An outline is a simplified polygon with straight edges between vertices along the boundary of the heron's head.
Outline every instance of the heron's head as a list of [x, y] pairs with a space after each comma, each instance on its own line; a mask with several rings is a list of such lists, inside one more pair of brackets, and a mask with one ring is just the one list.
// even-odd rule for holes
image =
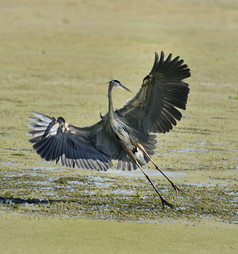
[[111, 88], [114, 87], [118, 87], [127, 91], [131, 93], [133, 92], [120, 83], [120, 81], [116, 80], [111, 80], [110, 82], [109, 80], [109, 85]]

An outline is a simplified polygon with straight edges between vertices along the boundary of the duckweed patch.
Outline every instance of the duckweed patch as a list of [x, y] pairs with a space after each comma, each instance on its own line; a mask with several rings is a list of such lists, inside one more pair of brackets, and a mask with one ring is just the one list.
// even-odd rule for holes
[[233, 184], [228, 186], [222, 184], [210, 185], [180, 184], [179, 187], [183, 191], [176, 196], [171, 186], [159, 177], [153, 176], [153, 180], [161, 192], [163, 196], [175, 205], [175, 209], [168, 209], [162, 210], [160, 199], [156, 195], [147, 181], [140, 176], [136, 178], [132, 176], [122, 176], [90, 172], [90, 175], [77, 174], [71, 174], [57, 176], [51, 171], [46, 172], [44, 169], [35, 171], [24, 169], [24, 173], [15, 174], [13, 171], [7, 175], [1, 174], [0, 182], [1, 186], [0, 197], [0, 202], [2, 209], [7, 209], [18, 213], [29, 214], [33, 214], [42, 216], [85, 217], [117, 220], [146, 221], [177, 220], [181, 219], [194, 220], [199, 220], [207, 217], [222, 221], [231, 222], [237, 222], [237, 185]]

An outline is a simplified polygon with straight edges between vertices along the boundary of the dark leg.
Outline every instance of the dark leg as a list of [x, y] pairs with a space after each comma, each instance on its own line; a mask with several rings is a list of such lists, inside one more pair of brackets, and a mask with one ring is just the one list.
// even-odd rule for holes
[[181, 191], [169, 178], [165, 175], [161, 169], [159, 169], [159, 168], [148, 154], [144, 148], [141, 144], [137, 143], [137, 147], [145, 153], [145, 154], [148, 158], [154, 165], [157, 170], [168, 180], [176, 192], [176, 195], [178, 195], [178, 191]]
[[166, 205], [170, 207], [171, 208], [175, 207], [174, 206], [168, 202], [162, 197], [158, 191], [149, 177], [145, 172], [136, 159], [134, 159], [135, 162], [140, 169], [148, 180], [156, 192], [160, 198], [162, 202], [163, 210], [165, 205]]
[[145, 172], [136, 159], [134, 154], [132, 152], [126, 145], [122, 143], [122, 145], [124, 149], [125, 152], [126, 150], [126, 152], [136, 164], [140, 169], [145, 176], [148, 180], [160, 198], [162, 202], [163, 210], [165, 206], [165, 205], [170, 206], [168, 207], [173, 208], [174, 206], [164, 199], [160, 194], [147, 174]]

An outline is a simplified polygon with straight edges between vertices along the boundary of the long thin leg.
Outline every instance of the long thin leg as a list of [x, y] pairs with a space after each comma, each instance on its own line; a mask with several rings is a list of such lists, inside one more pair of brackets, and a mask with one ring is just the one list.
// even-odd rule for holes
[[175, 207], [174, 206], [164, 199], [160, 194], [149, 177], [145, 172], [135, 157], [135, 156], [131, 150], [129, 149], [128, 148], [123, 142], [122, 144], [121, 144], [124, 149], [124, 150], [131, 158], [137, 165], [148, 180], [160, 198], [162, 202], [163, 210], [165, 205], [169, 206], [171, 208]]
[[148, 158], [154, 165], [157, 170], [168, 180], [174, 189], [176, 193], [176, 195], [178, 195], [178, 191], [181, 191], [169, 178], [165, 175], [161, 169], [159, 169], [159, 168], [152, 159], [141, 144], [139, 143], [137, 143], [137, 147], [145, 153], [145, 154]]
[[149, 177], [145, 172], [136, 159], [134, 159], [135, 162], [140, 169], [148, 180], [156, 192], [160, 198], [162, 202], [163, 210], [165, 205], [166, 205], [170, 207], [171, 208], [175, 207], [167, 201], [162, 197], [158, 191]]

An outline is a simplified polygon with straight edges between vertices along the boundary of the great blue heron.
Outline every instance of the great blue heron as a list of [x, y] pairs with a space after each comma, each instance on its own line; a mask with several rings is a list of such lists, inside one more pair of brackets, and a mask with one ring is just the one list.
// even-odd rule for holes
[[59, 162], [63, 165], [73, 168], [75, 167], [87, 169], [106, 170], [112, 166], [111, 160], [118, 160], [117, 169], [129, 170], [139, 168], [143, 173], [159, 196], [162, 202], [163, 207], [166, 205], [172, 208], [173, 206], [162, 197], [142, 167], [150, 161], [154, 164], [155, 168], [163, 174], [173, 187], [177, 194], [179, 189], [157, 166], [150, 156], [152, 156], [156, 141], [155, 136], [149, 133], [165, 133], [171, 130], [176, 124], [176, 120], [180, 120], [183, 114], [176, 108], [185, 109], [189, 91], [188, 84], [182, 81], [186, 78], [190, 77], [190, 71], [187, 65], [177, 57], [172, 60], [172, 53], [165, 59], [162, 51], [159, 59], [157, 52], [155, 55], [155, 59], [153, 67], [149, 75], [144, 78], [142, 85], [138, 93], [121, 108], [114, 111], [112, 100], [112, 91], [113, 87], [118, 87], [130, 92], [132, 92], [117, 80], [112, 80], [109, 82], [108, 97], [108, 112], [105, 116], [100, 115], [102, 120], [91, 126], [83, 127], [78, 127], [68, 124], [61, 116], [56, 119], [40, 113], [32, 112], [37, 117], [30, 117], [31, 124], [28, 126], [34, 130], [27, 132], [34, 137], [28, 141], [34, 143], [33, 147], [40, 156], [47, 161]]

